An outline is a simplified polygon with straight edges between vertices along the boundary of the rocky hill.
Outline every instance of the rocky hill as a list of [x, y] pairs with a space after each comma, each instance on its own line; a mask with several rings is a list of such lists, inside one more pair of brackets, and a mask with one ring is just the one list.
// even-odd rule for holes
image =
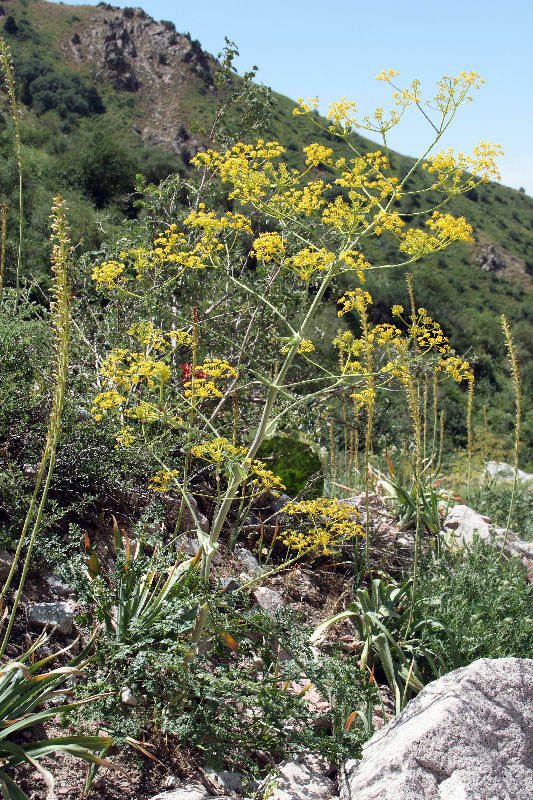
[[[175, 172], [190, 173], [190, 157], [209, 142], [207, 133], [225, 95], [241, 83], [238, 75], [221, 87], [216, 77], [221, 65], [190, 34], [178, 31], [173, 22], [152, 20], [141, 8], [119, 8], [101, 2], [98, 6], [72, 6], [35, 0], [0, 0], [0, 28], [12, 51], [19, 87], [21, 130], [24, 145], [28, 268], [35, 274], [47, 274], [47, 230], [50, 198], [58, 188], [67, 196], [75, 240], [83, 240], [82, 249], [95, 250], [118, 229], [123, 217], [137, 214], [131, 195], [138, 172], [154, 183]], [[481, 404], [498, 392], [505, 397], [502, 408], [489, 412], [489, 421], [505, 437], [512, 428], [512, 411], [499, 318], [504, 311], [509, 317], [522, 362], [524, 394], [533, 392], [533, 200], [523, 193], [490, 182], [449, 203], [451, 213], [465, 216], [474, 227], [475, 243], [428, 257], [415, 269], [416, 300], [440, 320], [457, 350], [474, 357]], [[294, 101], [272, 92], [273, 113], [264, 113], [264, 134], [285, 144], [289, 161], [296, 165], [303, 146], [315, 140], [330, 144], [326, 135], [305, 119], [292, 117]], [[3, 195], [10, 207], [9, 230], [15, 230], [17, 178], [7, 103], [4, 98], [0, 118], [0, 151], [5, 162], [0, 172]], [[390, 271], [368, 283], [378, 310], [403, 300], [402, 275]], [[526, 409], [522, 435], [528, 445], [522, 466], [533, 467], [533, 413]], [[447, 415], [459, 440], [466, 435], [458, 404], [453, 398]], [[226, 129], [237, 131], [244, 110], [236, 104], [225, 118]], [[367, 253], [371, 261], [388, 257], [381, 243]], [[393, 166], [402, 169], [409, 159], [393, 153]], [[408, 215], [417, 211], [407, 196], [402, 211]], [[16, 248], [8, 242], [7, 275]], [[413, 175], [413, 190], [424, 180], [423, 175]], [[374, 146], [360, 139], [362, 147]]]

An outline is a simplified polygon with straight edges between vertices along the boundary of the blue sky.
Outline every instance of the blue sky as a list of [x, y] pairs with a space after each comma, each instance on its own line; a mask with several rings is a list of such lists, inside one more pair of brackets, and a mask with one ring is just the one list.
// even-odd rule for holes
[[[503, 183], [514, 188], [523, 187], [533, 195], [533, 150], [530, 139], [533, 126], [533, 0], [450, 0], [440, 4], [419, 0], [333, 0], [270, 0], [266, 3], [255, 3], [251, 0], [202, 0], [196, 3], [179, 3], [168, 0], [146, 0], [140, 5], [155, 19], [173, 20], [179, 33], [187, 31], [215, 56], [222, 49], [225, 35], [236, 43], [241, 54], [236, 66], [241, 73], [255, 64], [259, 67], [258, 80], [291, 98], [319, 96], [321, 111], [341, 96], [354, 100], [363, 117], [377, 106], [389, 107], [389, 88], [374, 78], [383, 69], [396, 69], [406, 84], [418, 77], [430, 98], [437, 79], [443, 75], [455, 75], [462, 71], [476, 71], [487, 81], [474, 95], [474, 101], [463, 108], [441, 146], [469, 152], [480, 139], [501, 143], [505, 153], [499, 160]], [[418, 155], [428, 141], [429, 129], [414, 111], [391, 133], [390, 146], [408, 155]], [[140, 0], [130, 0], [132, 6]]]

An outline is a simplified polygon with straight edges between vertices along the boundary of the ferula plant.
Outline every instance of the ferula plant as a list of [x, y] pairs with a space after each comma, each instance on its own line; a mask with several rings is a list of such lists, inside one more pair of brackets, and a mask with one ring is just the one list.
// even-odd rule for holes
[[[306, 117], [329, 134], [331, 148], [317, 143], [304, 146], [301, 170], [288, 165], [283, 145], [275, 141], [240, 142], [227, 149], [199, 152], [192, 162], [200, 170], [199, 189], [189, 185], [190, 209], [159, 226], [155, 235], [127, 236], [91, 268], [96, 289], [106, 296], [105, 316], [110, 320], [114, 303], [119, 326], [113, 329], [113, 341], [102, 343], [99, 390], [93, 404], [93, 417], [103, 425], [116, 424], [117, 446], [149, 452], [161, 468], [149, 479], [153, 490], [177, 492], [195, 519], [193, 496], [206, 491], [201, 476], [210, 472], [217, 480], [209, 531], [196, 519], [196, 534], [202, 553], [202, 572], [205, 579], [234, 501], [283, 487], [257, 456], [263, 440], [290, 423], [296, 425], [322, 401], [345, 392], [358, 410], [367, 410], [370, 428], [376, 394], [395, 387], [406, 392], [419, 461], [422, 456], [419, 400], [414, 382], [420, 374], [461, 380], [470, 379], [470, 366], [452, 352], [443, 331], [424, 309], [393, 307], [394, 324], [373, 324], [371, 315], [372, 297], [365, 287], [365, 275], [374, 270], [404, 267], [455, 242], [472, 241], [469, 223], [444, 211], [448, 199], [498, 175], [494, 160], [500, 147], [481, 141], [470, 157], [437, 147], [458, 110], [481, 81], [474, 72], [440, 80], [434, 100], [424, 101], [418, 80], [405, 89], [397, 85], [397, 73], [390, 71], [377, 76], [392, 87], [395, 106], [389, 114], [378, 108], [372, 117], [358, 118], [354, 104], [345, 100], [331, 104], [326, 121], [315, 114], [318, 100], [300, 101], [293, 114]], [[431, 131], [426, 152], [401, 175], [392, 168], [386, 137], [410, 105], [416, 107]], [[342, 330], [333, 343], [343, 354], [340, 367], [328, 366], [317, 355], [316, 319], [331, 293], [338, 298], [339, 316], [357, 315], [361, 336]], [[426, 172], [426, 186], [419, 191], [419, 207], [410, 226], [401, 214], [401, 198], [412, 193], [408, 181], [417, 169]], [[373, 237], [396, 245], [398, 260], [384, 264], [371, 263], [364, 250]], [[190, 659], [194, 655], [207, 619], [208, 605], [200, 607], [192, 635]], [[368, 152], [357, 132], [362, 130], [382, 138], [382, 148]], [[299, 549], [304, 539], [296, 533], [291, 541]], [[142, 310], [144, 322], [130, 322]], [[294, 512], [310, 511], [300, 505]]]

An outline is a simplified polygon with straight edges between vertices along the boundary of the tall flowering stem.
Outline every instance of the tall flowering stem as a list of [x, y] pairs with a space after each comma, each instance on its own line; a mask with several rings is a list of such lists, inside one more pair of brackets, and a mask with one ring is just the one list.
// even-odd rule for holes
[[518, 466], [520, 442], [521, 420], [521, 388], [520, 375], [517, 354], [508, 323], [505, 315], [501, 315], [502, 327], [507, 346], [513, 386], [515, 395], [515, 431], [514, 454], [514, 474], [511, 499], [504, 538], [500, 554], [501, 559], [506, 546], [513, 511], [515, 502], [518, 476]]
[[21, 142], [19, 122], [18, 107], [15, 90], [15, 83], [12, 58], [10, 50], [1, 36], [0, 39], [0, 61], [4, 74], [4, 80], [10, 104], [11, 112], [15, 133], [15, 143], [17, 155], [17, 163], [19, 183], [19, 236], [16, 275], [16, 288], [17, 300], [20, 293], [20, 276], [22, 249], [23, 227], [23, 182], [22, 159]]
[[22, 571], [5, 634], [0, 649], [0, 659], [5, 652], [31, 561], [32, 553], [41, 522], [55, 464], [57, 446], [61, 430], [61, 423], [68, 372], [68, 367], [71, 289], [69, 284], [68, 271], [71, 248], [65, 214], [65, 205], [62, 197], [58, 194], [54, 199], [51, 218], [52, 265], [53, 277], [51, 310], [55, 359], [53, 372], [54, 390], [45, 445], [37, 473], [34, 491], [25, 520], [10, 572], [0, 595], [0, 609], [3, 608], [6, 594], [11, 584], [30, 526], [32, 527]]

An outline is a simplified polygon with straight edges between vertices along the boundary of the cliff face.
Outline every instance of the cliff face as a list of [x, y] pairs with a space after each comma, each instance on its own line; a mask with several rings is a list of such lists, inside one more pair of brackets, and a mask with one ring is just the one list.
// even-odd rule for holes
[[[74, 22], [72, 28], [59, 44], [62, 58], [73, 65], [89, 71], [100, 85], [108, 84], [115, 89], [135, 96], [135, 105], [142, 109], [139, 132], [146, 143], [177, 150], [189, 136], [185, 131], [191, 121], [188, 114], [190, 95], [199, 91], [205, 96], [213, 91], [216, 60], [203, 51], [199, 43], [177, 32], [171, 23], [157, 22], [146, 14], [141, 8], [123, 9], [107, 6], [100, 6], [90, 10], [93, 14], [87, 19]], [[188, 146], [195, 150], [195, 141], [190, 141]]]

